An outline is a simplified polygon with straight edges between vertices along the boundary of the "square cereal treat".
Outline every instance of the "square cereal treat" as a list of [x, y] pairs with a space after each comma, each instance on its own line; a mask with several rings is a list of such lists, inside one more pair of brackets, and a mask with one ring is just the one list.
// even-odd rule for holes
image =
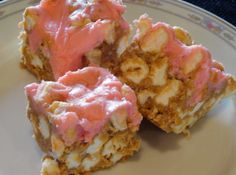
[[74, 72], [68, 72], [63, 76], [59, 78], [57, 82], [47, 81], [43, 81], [39, 84], [33, 83], [25, 87], [25, 91], [29, 101], [28, 110], [28, 117], [32, 125], [35, 137], [42, 150], [48, 154], [44, 159], [41, 175], [53, 175], [57, 172], [71, 174], [77, 174], [94, 171], [103, 168], [112, 166], [118, 161], [126, 159], [139, 149], [140, 145], [140, 141], [136, 134], [142, 119], [142, 115], [138, 112], [136, 104], [136, 97], [132, 89], [122, 83], [105, 69], [96, 67], [87, 67]]
[[225, 73], [222, 64], [213, 59], [209, 51], [203, 46], [194, 44], [188, 32], [178, 27], [172, 27], [166, 23], [160, 22], [153, 24], [151, 19], [147, 15], [143, 15], [136, 21], [137, 31], [132, 43], [123, 53], [116, 63], [110, 64], [110, 70], [122, 81], [130, 86], [136, 93], [138, 100], [139, 109], [143, 116], [162, 129], [167, 132], [182, 133], [188, 133], [188, 129], [199, 119], [205, 115], [216, 103], [224, 97], [233, 93], [236, 89], [236, 82], [232, 75]]
[[130, 30], [128, 24], [122, 16], [125, 10], [125, 7], [122, 3], [122, 1], [110, 0], [93, 0], [89, 1], [69, 0], [41, 0], [41, 2], [36, 6], [26, 8], [24, 14], [24, 18], [20, 25], [23, 29], [20, 35], [21, 42], [21, 46], [20, 50], [22, 55], [21, 65], [36, 76], [38, 79], [51, 80], [56, 80], [68, 71], [73, 71], [88, 65], [100, 64], [101, 59], [105, 59], [115, 58], [121, 54], [127, 44]]

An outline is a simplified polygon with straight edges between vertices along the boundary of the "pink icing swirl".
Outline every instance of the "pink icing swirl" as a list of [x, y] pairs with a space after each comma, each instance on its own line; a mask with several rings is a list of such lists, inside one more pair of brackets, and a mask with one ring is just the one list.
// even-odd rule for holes
[[115, 21], [121, 26], [123, 30], [128, 30], [128, 23], [123, 19], [122, 15], [125, 10], [124, 6], [113, 0], [100, 0], [92, 2], [81, 1], [57, 0], [56, 1], [42, 0], [38, 6], [27, 8], [27, 13], [34, 18], [35, 22], [34, 26], [28, 33], [29, 45], [32, 52], [35, 53], [42, 43], [47, 45], [42, 48], [49, 47], [50, 63], [55, 79], [57, 79], [68, 71], [72, 71], [83, 67], [84, 61], [84, 54], [89, 51], [98, 46], [105, 40], [106, 35], [108, 35], [109, 29], [113, 21]]
[[128, 127], [134, 128], [138, 128], [142, 118], [141, 114], [138, 112], [136, 104], [136, 97], [132, 89], [122, 83], [115, 77], [106, 70], [102, 68], [92, 67], [87, 67], [75, 72], [68, 72], [56, 82], [49, 82], [43, 81], [39, 84], [33, 83], [25, 87], [26, 94], [31, 103], [31, 107], [40, 114], [50, 116], [50, 121], [54, 129], [63, 139], [67, 145], [71, 145], [77, 140], [87, 142], [91, 141], [94, 136], [98, 134], [105, 125], [114, 117], [118, 120], [121, 115], [125, 113], [128, 123]]

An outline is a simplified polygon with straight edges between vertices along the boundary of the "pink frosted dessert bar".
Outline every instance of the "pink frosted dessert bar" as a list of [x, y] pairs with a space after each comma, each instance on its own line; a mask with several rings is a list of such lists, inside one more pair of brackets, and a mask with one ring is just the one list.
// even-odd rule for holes
[[136, 21], [137, 31], [132, 43], [122, 54], [118, 63], [114, 65], [110, 68], [117, 77], [132, 88], [136, 92], [140, 112], [149, 120], [162, 129], [167, 132], [182, 133], [188, 133], [188, 129], [198, 120], [202, 117], [220, 100], [224, 97], [233, 93], [236, 89], [236, 82], [232, 75], [225, 73], [222, 64], [213, 59], [208, 49], [200, 45], [193, 44], [192, 40], [187, 31], [177, 27], [172, 27], [166, 23], [160, 22], [153, 24], [151, 19], [147, 15], [143, 15]]
[[63, 76], [59, 78], [56, 82], [48, 81], [43, 81], [40, 83], [33, 83], [26, 86], [25, 91], [29, 101], [28, 108], [28, 117], [31, 122], [36, 140], [41, 148], [48, 156], [44, 158], [41, 175], [74, 174], [81, 174], [112, 166], [119, 161], [127, 158], [140, 149], [140, 140], [136, 137], [136, 132], [139, 128], [142, 118], [141, 114], [138, 112], [136, 104], [136, 97], [133, 91], [126, 85], [122, 83], [105, 69], [96, 67], [87, 67], [73, 72], [68, 72]]
[[23, 29], [20, 36], [21, 42], [21, 50], [22, 56], [21, 65], [36, 76], [38, 79], [51, 80], [56, 80], [68, 71], [74, 71], [80, 68], [90, 65], [98, 65], [104, 59], [108, 59], [115, 58], [122, 53], [128, 41], [129, 29], [129, 25], [122, 16], [125, 10], [125, 6], [122, 3], [122, 1], [110, 0], [96, 0], [86, 1], [68, 0], [41, 0], [41, 2], [36, 6], [26, 8], [24, 14], [24, 18], [20, 25]]

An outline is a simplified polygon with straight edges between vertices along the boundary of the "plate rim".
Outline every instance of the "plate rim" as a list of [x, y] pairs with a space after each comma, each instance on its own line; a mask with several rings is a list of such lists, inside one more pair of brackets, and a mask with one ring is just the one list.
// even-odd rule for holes
[[[184, 5], [191, 8], [200, 10], [201, 12], [206, 14], [225, 24], [225, 25], [229, 27], [235, 31], [236, 30], [236, 26], [233, 25], [233, 24], [217, 15], [203, 8], [193, 4], [192, 3], [181, 0], [173, 1], [175, 0], [153, 0], [157, 2], [165, 1], [174, 4], [179, 4]], [[35, 3], [40, 1], [38, 0], [4, 0], [0, 2], [0, 9], [6, 6], [13, 5], [11, 4], [18, 3], [24, 1], [30, 1], [27, 3]], [[134, 2], [138, 0], [136, 0], [124, 0], [124, 2]], [[139, 0], [137, 1], [147, 2], [151, 0], [149, 0]], [[4, 17], [0, 12], [0, 20]]]
[[[144, 6], [169, 13], [177, 16], [195, 24], [210, 32], [221, 39], [225, 42], [235, 50], [236, 50], [236, 27], [231, 24], [220, 17], [195, 5], [186, 2], [181, 0], [175, 0], [177, 1], [171, 0], [124, 0], [125, 3], [137, 5]], [[191, 12], [194, 16], [191, 20], [190, 14], [189, 12], [188, 17], [175, 12], [168, 11], [159, 7], [163, 5], [162, 3], [165, 3], [177, 6], [182, 9]], [[194, 17], [196, 17], [195, 14], [199, 17], [200, 15], [200, 18], [198, 22]], [[210, 24], [217, 25], [212, 28], [211, 28], [207, 25], [212, 25]]]
[[[192, 13], [187, 14], [187, 16], [182, 15], [175, 12], [166, 11], [166, 13], [171, 13], [191, 22], [207, 30], [226, 42], [228, 44], [235, 50], [236, 50], [236, 26], [235, 26], [229, 22], [218, 16], [200, 7], [185, 1], [181, 0], [122, 0], [125, 2], [124, 3], [141, 5], [158, 10], [160, 10], [164, 11], [166, 10], [160, 8], [159, 6], [163, 3], [165, 3], [176, 6], [182, 9]], [[36, 3], [40, 1], [38, 0], [3, 0], [0, 4], [0, 21], [8, 17], [24, 10], [26, 6], [30, 6], [35, 4]], [[18, 6], [11, 9], [12, 5], [17, 4], [17, 3], [21, 4], [22, 3], [27, 3], [22, 7], [18, 7]]]
[[[233, 24], [219, 16], [203, 8], [193, 4], [192, 3], [181, 0], [177, 0], [176, 2], [181, 2], [182, 4], [186, 4], [185, 5], [190, 7], [193, 8], [200, 10], [201, 12], [206, 14], [218, 20], [223, 23], [224, 23], [229, 27], [233, 29], [234, 31], [236, 30], [236, 26], [233, 25]], [[166, 0], [169, 1], [171, 0]], [[174, 2], [176, 1], [171, 1]]]

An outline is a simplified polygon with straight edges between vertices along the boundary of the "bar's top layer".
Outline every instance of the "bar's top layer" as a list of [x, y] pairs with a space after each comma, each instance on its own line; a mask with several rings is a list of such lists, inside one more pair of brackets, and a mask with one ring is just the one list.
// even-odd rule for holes
[[48, 48], [47, 52], [49, 52], [50, 62], [55, 79], [56, 79], [63, 75], [68, 71], [73, 71], [82, 68], [82, 59], [84, 54], [96, 47], [103, 42], [105, 38], [111, 36], [111, 30], [114, 25], [114, 21], [120, 26], [122, 30], [128, 30], [128, 23], [123, 19], [122, 15], [126, 9], [121, 3], [121, 1], [111, 0], [45, 0], [41, 0], [40, 4], [36, 6], [27, 8], [26, 11], [26, 21], [28, 26], [32, 24], [32, 27], [26, 28], [28, 34], [30, 50], [34, 53], [42, 44], [46, 44]]
[[212, 59], [210, 52], [204, 47], [200, 45], [194, 45], [188, 46], [179, 41], [176, 37], [173, 27], [172, 27], [165, 23], [161, 22], [155, 23], [157, 24], [152, 24], [152, 19], [145, 14], [136, 21], [137, 29], [136, 35], [134, 36], [134, 40], [138, 43], [143, 51], [150, 52], [154, 52], [161, 53], [165, 56], [167, 56], [169, 65], [168, 71], [168, 75], [176, 79], [181, 80], [185, 82], [191, 82], [191, 87], [188, 87], [189, 89], [188, 93], [189, 99], [187, 102], [187, 106], [194, 106], [203, 99], [203, 97], [208, 95], [214, 92], [219, 92], [226, 87], [229, 75], [223, 72], [224, 68], [221, 64]]
[[63, 139], [68, 146], [78, 140], [86, 142], [91, 141], [92, 138], [101, 131], [101, 130], [107, 123], [112, 121], [113, 125], [121, 130], [125, 129], [128, 127], [133, 130], [137, 130], [142, 119], [142, 115], [138, 112], [136, 104], [136, 97], [132, 89], [126, 85], [121, 83], [118, 79], [103, 68], [87, 67], [74, 72], [68, 72], [56, 82], [47, 81], [43, 81], [39, 84], [33, 83], [25, 87], [26, 94], [30, 102], [31, 107], [42, 117], [46, 115], [55, 130]]

